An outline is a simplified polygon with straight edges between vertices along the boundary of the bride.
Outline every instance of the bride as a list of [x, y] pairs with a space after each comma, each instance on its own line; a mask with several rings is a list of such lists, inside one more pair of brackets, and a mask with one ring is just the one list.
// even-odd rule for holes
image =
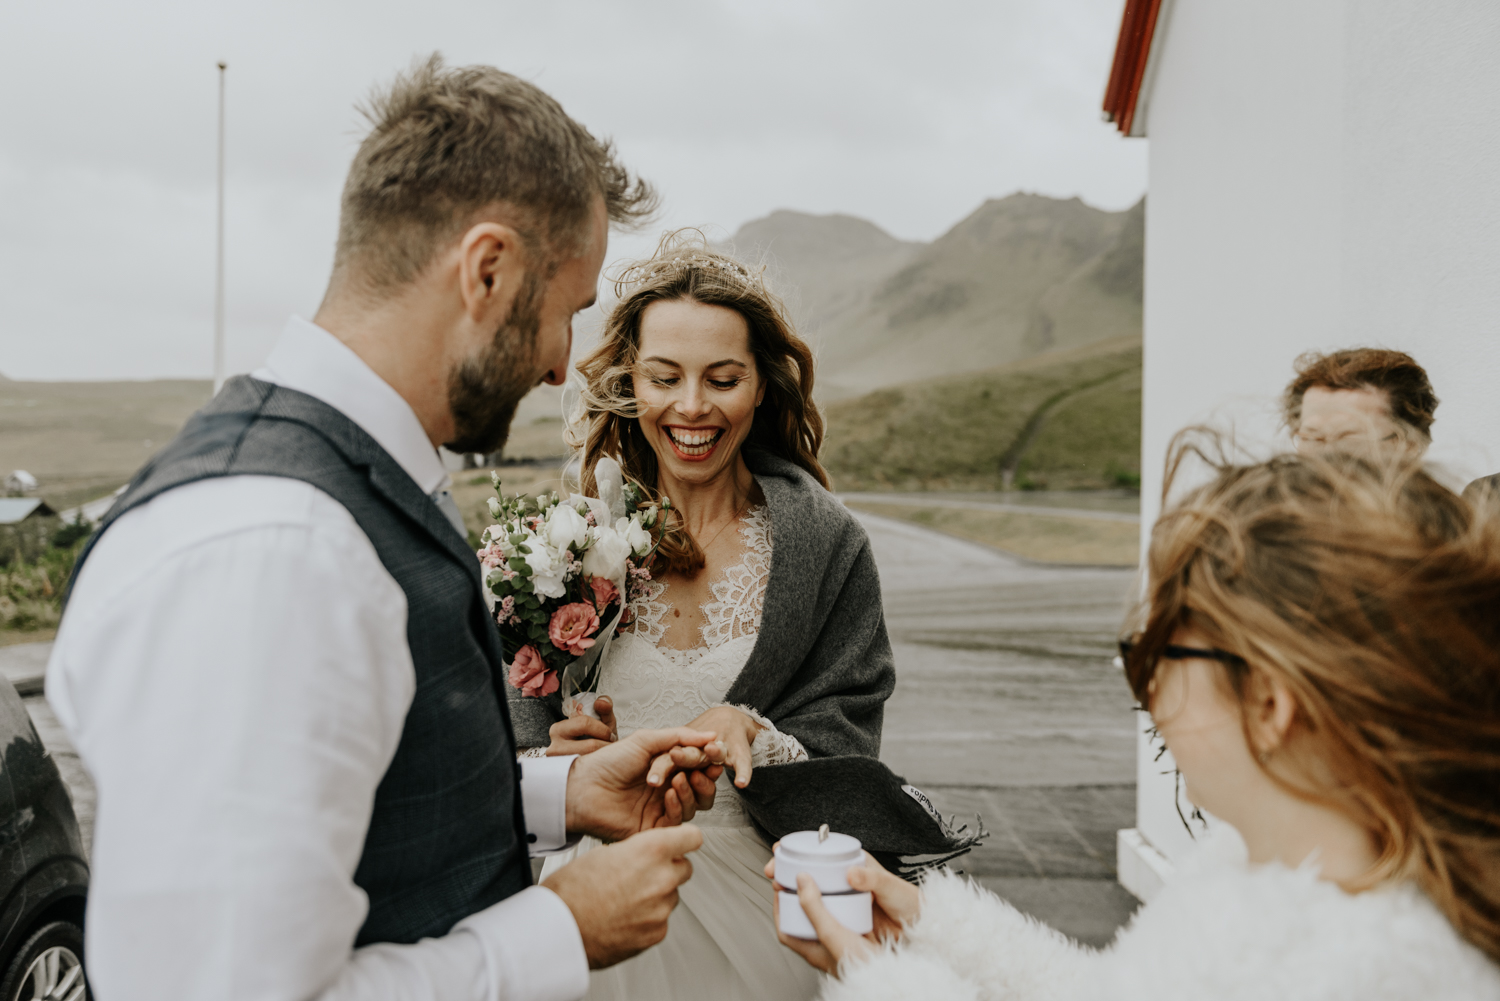
[[[712, 811], [697, 815], [705, 838], [663, 944], [592, 977], [589, 999], [809, 999], [818, 991], [815, 972], [780, 947], [769, 927], [773, 896], [760, 871], [771, 854], [739, 794], [759, 768], [840, 755], [878, 756], [883, 703], [894, 687], [894, 670], [873, 559], [863, 529], [827, 490], [827, 477], [817, 458], [824, 427], [812, 401], [813, 356], [759, 276], [698, 240], [671, 233], [653, 257], [624, 271], [600, 347], [578, 366], [586, 381], [581, 435], [583, 491], [594, 495], [593, 468], [601, 456], [617, 457], [626, 475], [671, 504], [671, 524], [653, 563], [651, 591], [626, 609], [629, 623], [606, 652], [600, 674], [600, 719], [564, 718], [558, 699], [510, 697], [518, 744], [534, 756], [587, 753], [636, 729], [687, 724], [719, 734], [727, 767]], [[571, 852], [548, 860], [544, 876], [597, 844], [587, 838]]]

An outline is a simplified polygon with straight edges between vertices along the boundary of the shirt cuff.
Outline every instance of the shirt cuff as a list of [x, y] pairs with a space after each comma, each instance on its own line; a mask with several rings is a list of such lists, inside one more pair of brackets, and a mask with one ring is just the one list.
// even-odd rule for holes
[[590, 979], [587, 956], [577, 924], [567, 904], [549, 889], [535, 885], [461, 921], [453, 929], [475, 935], [483, 948], [494, 998], [533, 1001], [578, 1001], [588, 991]]
[[566, 794], [568, 775], [577, 755], [520, 759], [522, 779], [521, 788], [523, 813], [528, 833], [529, 855], [539, 857], [565, 850], [572, 846], [566, 832]]

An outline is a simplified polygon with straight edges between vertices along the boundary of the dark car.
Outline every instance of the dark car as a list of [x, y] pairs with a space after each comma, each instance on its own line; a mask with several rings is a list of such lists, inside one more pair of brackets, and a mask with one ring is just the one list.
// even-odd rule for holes
[[19, 693], [11, 682], [0, 675], [0, 815], [0, 972], [0, 1000], [84, 1001], [88, 996], [83, 967], [83, 926], [89, 874], [85, 850], [68, 791], [53, 760], [40, 739]]

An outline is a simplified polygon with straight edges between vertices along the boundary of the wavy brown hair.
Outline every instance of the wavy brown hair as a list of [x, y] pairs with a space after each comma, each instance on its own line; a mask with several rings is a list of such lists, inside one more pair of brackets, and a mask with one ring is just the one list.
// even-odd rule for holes
[[1251, 673], [1270, 675], [1290, 689], [1298, 707], [1285, 749], [1260, 767], [1298, 797], [1335, 806], [1368, 828], [1379, 850], [1378, 862], [1354, 890], [1396, 880], [1414, 880], [1467, 939], [1500, 961], [1500, 526], [1433, 479], [1408, 457], [1360, 453], [1281, 456], [1256, 464], [1232, 464], [1190, 431], [1174, 440], [1166, 478], [1169, 487], [1187, 457], [1203, 458], [1216, 476], [1165, 513], [1154, 527], [1148, 558], [1149, 589], [1141, 614], [1145, 626], [1125, 665], [1135, 696], [1146, 706], [1157, 659], [1177, 628], [1188, 625], [1244, 662], [1223, 666], [1229, 686], [1243, 702]]
[[1408, 354], [1390, 349], [1358, 348], [1325, 353], [1307, 352], [1295, 361], [1296, 376], [1284, 391], [1282, 399], [1283, 422], [1293, 433], [1300, 427], [1303, 401], [1307, 389], [1318, 387], [1334, 390], [1374, 389], [1387, 393], [1391, 418], [1399, 424], [1410, 428], [1424, 441], [1430, 441], [1438, 400], [1425, 370]]
[[[658, 301], [686, 300], [733, 309], [745, 320], [758, 373], [766, 384], [765, 396], [755, 415], [744, 446], [762, 449], [801, 467], [827, 489], [830, 481], [818, 458], [824, 435], [824, 420], [813, 400], [814, 360], [810, 347], [797, 335], [780, 299], [767, 286], [761, 272], [711, 248], [698, 230], [681, 230], [665, 234], [653, 257], [624, 266], [614, 283], [618, 301], [608, 317], [599, 346], [576, 366], [584, 378], [583, 415], [568, 428], [571, 444], [582, 451], [580, 481], [585, 493], [594, 493], [593, 466], [604, 455], [617, 457], [625, 474], [645, 488], [649, 496], [659, 497], [657, 456], [638, 429], [639, 406], [633, 390], [639, 351], [641, 318], [648, 307]], [[669, 517], [668, 528], [657, 556], [659, 568], [688, 573], [704, 566], [704, 555], [678, 513]]]

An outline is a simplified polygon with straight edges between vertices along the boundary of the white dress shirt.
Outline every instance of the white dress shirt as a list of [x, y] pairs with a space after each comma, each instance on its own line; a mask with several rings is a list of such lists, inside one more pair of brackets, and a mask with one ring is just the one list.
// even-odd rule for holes
[[[167, 492], [120, 518], [95, 547], [76, 584], [48, 668], [46, 693], [98, 787], [87, 924], [88, 969], [95, 993], [112, 1001], [349, 998], [574, 1001], [588, 988], [587, 960], [573, 914], [552, 891], [534, 886], [460, 922], [444, 937], [407, 945], [352, 946], [369, 906], [353, 879], [371, 816], [375, 791], [395, 753], [415, 687], [404, 595], [347, 509], [308, 483], [287, 477], [235, 476], [199, 481]], [[354, 354], [328, 332], [294, 317], [257, 377], [305, 392], [337, 408], [371, 435], [429, 494], [447, 487], [448, 476], [410, 406]], [[569, 757], [524, 762], [523, 805], [535, 855], [565, 846], [564, 803]]]

